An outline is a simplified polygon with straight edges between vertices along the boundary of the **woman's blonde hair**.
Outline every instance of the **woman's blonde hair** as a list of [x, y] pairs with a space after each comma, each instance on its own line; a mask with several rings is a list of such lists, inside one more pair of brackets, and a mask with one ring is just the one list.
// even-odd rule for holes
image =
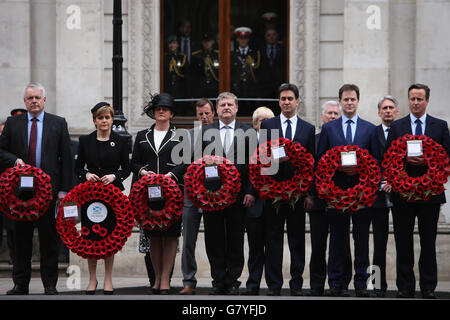
[[259, 118], [264, 117], [270, 118], [274, 117], [274, 112], [273, 114], [272, 110], [267, 107], [263, 106], [261, 106], [255, 110], [252, 116], [253, 125], [255, 125], [257, 122]]
[[106, 105], [101, 107], [92, 114], [94, 120], [99, 116], [105, 113], [108, 113], [108, 111], [113, 119], [114, 116], [114, 111], [113, 107], [109, 105]]

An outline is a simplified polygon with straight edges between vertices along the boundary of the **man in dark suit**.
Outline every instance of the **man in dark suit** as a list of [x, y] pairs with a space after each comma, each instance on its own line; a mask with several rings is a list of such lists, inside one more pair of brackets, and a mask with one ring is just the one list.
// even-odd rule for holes
[[[387, 185], [385, 180], [380, 181], [380, 188], [377, 192], [377, 197], [371, 211], [371, 219], [373, 234], [373, 256], [372, 265], [379, 267], [379, 282], [375, 279], [373, 296], [381, 298], [385, 296], [387, 288], [386, 273], [386, 253], [389, 230], [389, 211], [392, 206], [390, 199], [391, 186]], [[393, 96], [386, 95], [379, 100], [378, 105], [378, 114], [381, 119], [382, 123], [377, 126], [377, 137], [379, 142], [381, 153], [383, 153], [390, 127], [395, 120], [399, 112], [397, 100]]]
[[[397, 275], [396, 282], [398, 290], [397, 298], [411, 298], [415, 297], [414, 254], [414, 225], [417, 216], [421, 248], [419, 261], [420, 287], [423, 298], [435, 298], [434, 291], [437, 285], [436, 239], [437, 231], [437, 226], [441, 204], [446, 202], [445, 194], [435, 195], [429, 201], [408, 202], [394, 192], [392, 196], [393, 206], [392, 210], [396, 248], [397, 268]], [[410, 114], [392, 123], [387, 140], [385, 151], [395, 139], [406, 134], [424, 134], [443, 146], [446, 151], [450, 154], [450, 137], [447, 122], [428, 115], [426, 111], [430, 96], [430, 88], [423, 84], [412, 84], [408, 90], [408, 97]], [[417, 157], [406, 157], [405, 170], [409, 176], [422, 176], [427, 170], [427, 164], [422, 155]]]
[[[329, 228], [328, 216], [326, 210], [326, 205], [323, 200], [318, 198], [315, 191], [314, 203], [313, 207], [309, 212], [310, 233], [311, 241], [310, 274], [310, 295], [315, 296], [322, 296], [324, 293], [324, 289], [327, 271], [326, 253]], [[323, 124], [330, 122], [338, 118], [340, 114], [340, 108], [338, 102], [330, 100], [326, 102], [322, 105], [322, 110], [321, 117]], [[317, 150], [320, 134], [319, 132], [315, 137], [315, 150]], [[351, 275], [351, 264], [348, 269]]]
[[[266, 255], [265, 276], [268, 287], [268, 295], [279, 296], [283, 283], [282, 269], [284, 229], [285, 223], [287, 224], [287, 235], [291, 259], [291, 279], [289, 283], [290, 294], [294, 296], [303, 295], [302, 289], [303, 281], [302, 276], [305, 264], [305, 210], [310, 210], [313, 204], [312, 198], [308, 196], [298, 201], [293, 208], [288, 202], [282, 203], [277, 211], [270, 200], [266, 201], [267, 212], [266, 217]], [[315, 127], [297, 116], [297, 108], [300, 102], [298, 87], [292, 84], [284, 84], [279, 87], [279, 104], [281, 111], [280, 115], [262, 122], [260, 131], [267, 130], [267, 137], [271, 140], [271, 130], [278, 130], [278, 136], [300, 143], [311, 155], [315, 154]], [[281, 181], [288, 180], [294, 175], [295, 169], [289, 161], [280, 163], [278, 173], [274, 175], [274, 179]]]
[[46, 99], [44, 86], [36, 83], [30, 83], [26, 88], [24, 94], [24, 100], [28, 113], [8, 118], [4, 131], [0, 138], [0, 163], [5, 167], [29, 164], [40, 168], [50, 176], [53, 192], [53, 200], [47, 212], [35, 222], [16, 222], [16, 231], [15, 235], [16, 253], [13, 268], [13, 279], [15, 287], [6, 293], [10, 295], [28, 294], [28, 288], [31, 276], [31, 266], [32, 244], [34, 225], [39, 229], [40, 261], [40, 268], [42, 281], [45, 289], [45, 294], [57, 294], [56, 286], [58, 277], [58, 237], [55, 224], [55, 206], [56, 200], [61, 200], [70, 189], [72, 184], [72, 163], [70, 145], [70, 139], [65, 119], [46, 112], [44, 110]]
[[[238, 295], [240, 283], [238, 279], [242, 272], [244, 264], [244, 251], [245, 209], [254, 205], [256, 193], [249, 180], [248, 165], [249, 154], [253, 153], [250, 147], [250, 142], [253, 138], [256, 148], [256, 132], [249, 126], [236, 120], [236, 115], [238, 111], [238, 103], [237, 98], [233, 93], [225, 92], [220, 94], [217, 99], [216, 109], [219, 120], [209, 125], [202, 127], [202, 151], [213, 143], [219, 148], [208, 148], [212, 154], [220, 154], [233, 162], [240, 174], [241, 182], [241, 188], [235, 203], [217, 212], [204, 212], [205, 242], [206, 252], [210, 263], [213, 288], [211, 294], [223, 294]], [[240, 147], [245, 142], [245, 155], [239, 153]], [[238, 132], [245, 132], [245, 139], [238, 139]], [[211, 133], [212, 138], [206, 138], [205, 135], [210, 136]]]
[[[357, 297], [368, 297], [366, 282], [368, 277], [367, 270], [369, 263], [369, 236], [370, 214], [369, 208], [365, 208], [352, 213], [329, 209], [330, 237], [328, 268], [328, 280], [330, 288], [330, 296], [347, 296], [348, 285], [351, 280], [346, 271], [346, 266], [351, 263], [350, 240], [350, 218], [352, 221], [355, 253], [354, 267], [355, 271], [354, 284]], [[334, 147], [344, 145], [356, 145], [367, 150], [378, 162], [380, 158], [380, 149], [377, 138], [375, 125], [360, 118], [357, 114], [357, 110], [359, 102], [359, 88], [352, 84], [344, 84], [339, 91], [339, 102], [342, 108], [342, 116], [338, 119], [323, 125], [318, 145], [317, 162], [326, 151]], [[338, 168], [333, 178], [334, 182], [341, 188], [346, 189], [358, 183], [359, 177], [354, 166], [343, 166]]]

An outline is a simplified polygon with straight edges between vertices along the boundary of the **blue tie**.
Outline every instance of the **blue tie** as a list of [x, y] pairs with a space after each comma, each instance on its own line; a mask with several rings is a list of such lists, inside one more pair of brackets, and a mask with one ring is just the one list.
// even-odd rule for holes
[[288, 120], [286, 120], [287, 126], [285, 136], [286, 139], [292, 140], [292, 135], [291, 122], [288, 118]]
[[350, 119], [346, 121], [347, 126], [346, 133], [346, 139], [347, 145], [352, 145], [352, 134], [351, 125], [353, 122], [354, 121]]
[[416, 119], [415, 121], [416, 125], [415, 131], [415, 135], [421, 135], [423, 134], [422, 129], [422, 123], [420, 119]]

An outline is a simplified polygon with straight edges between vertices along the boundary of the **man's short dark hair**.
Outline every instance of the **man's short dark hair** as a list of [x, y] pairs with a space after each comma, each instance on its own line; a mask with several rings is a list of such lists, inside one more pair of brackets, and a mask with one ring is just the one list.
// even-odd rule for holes
[[195, 105], [196, 109], [198, 107], [202, 107], [208, 104], [210, 105], [211, 111], [213, 113], [215, 113], [214, 105], [213, 104], [209, 99], [205, 98], [202, 98], [198, 100]]
[[339, 99], [340, 101], [342, 97], [342, 93], [346, 91], [355, 91], [357, 96], [358, 101], [360, 99], [360, 95], [359, 88], [357, 85], [353, 84], [344, 84], [339, 90]]
[[430, 93], [430, 89], [427, 85], [418, 83], [411, 85], [408, 90], [408, 99], [409, 97], [409, 92], [414, 89], [421, 89], [425, 90], [425, 94], [426, 100], [429, 100]]
[[285, 83], [281, 85], [278, 90], [279, 98], [281, 93], [281, 92], [290, 90], [291, 91], [294, 93], [296, 99], [300, 98], [299, 97], [299, 91], [297, 86], [293, 84], [287, 83]]

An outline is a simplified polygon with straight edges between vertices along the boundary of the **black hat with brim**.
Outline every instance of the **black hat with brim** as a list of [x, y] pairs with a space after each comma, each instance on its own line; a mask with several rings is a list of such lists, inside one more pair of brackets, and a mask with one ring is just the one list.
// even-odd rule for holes
[[10, 113], [12, 117], [13, 116], [19, 115], [25, 113], [27, 113], [27, 110], [22, 108], [17, 108], [12, 110], [11, 111]]
[[159, 106], [163, 106], [167, 107], [171, 110], [173, 114], [175, 114], [175, 110], [174, 101], [173, 97], [170, 94], [166, 93], [161, 93], [154, 96], [153, 96], [152, 100], [148, 103], [144, 109], [144, 111], [150, 118], [154, 119], [154, 109]]
[[97, 103], [91, 110], [92, 115], [93, 114], [97, 111], [102, 107], [106, 106], [110, 106], [110, 104], [106, 102], [101, 102]]

